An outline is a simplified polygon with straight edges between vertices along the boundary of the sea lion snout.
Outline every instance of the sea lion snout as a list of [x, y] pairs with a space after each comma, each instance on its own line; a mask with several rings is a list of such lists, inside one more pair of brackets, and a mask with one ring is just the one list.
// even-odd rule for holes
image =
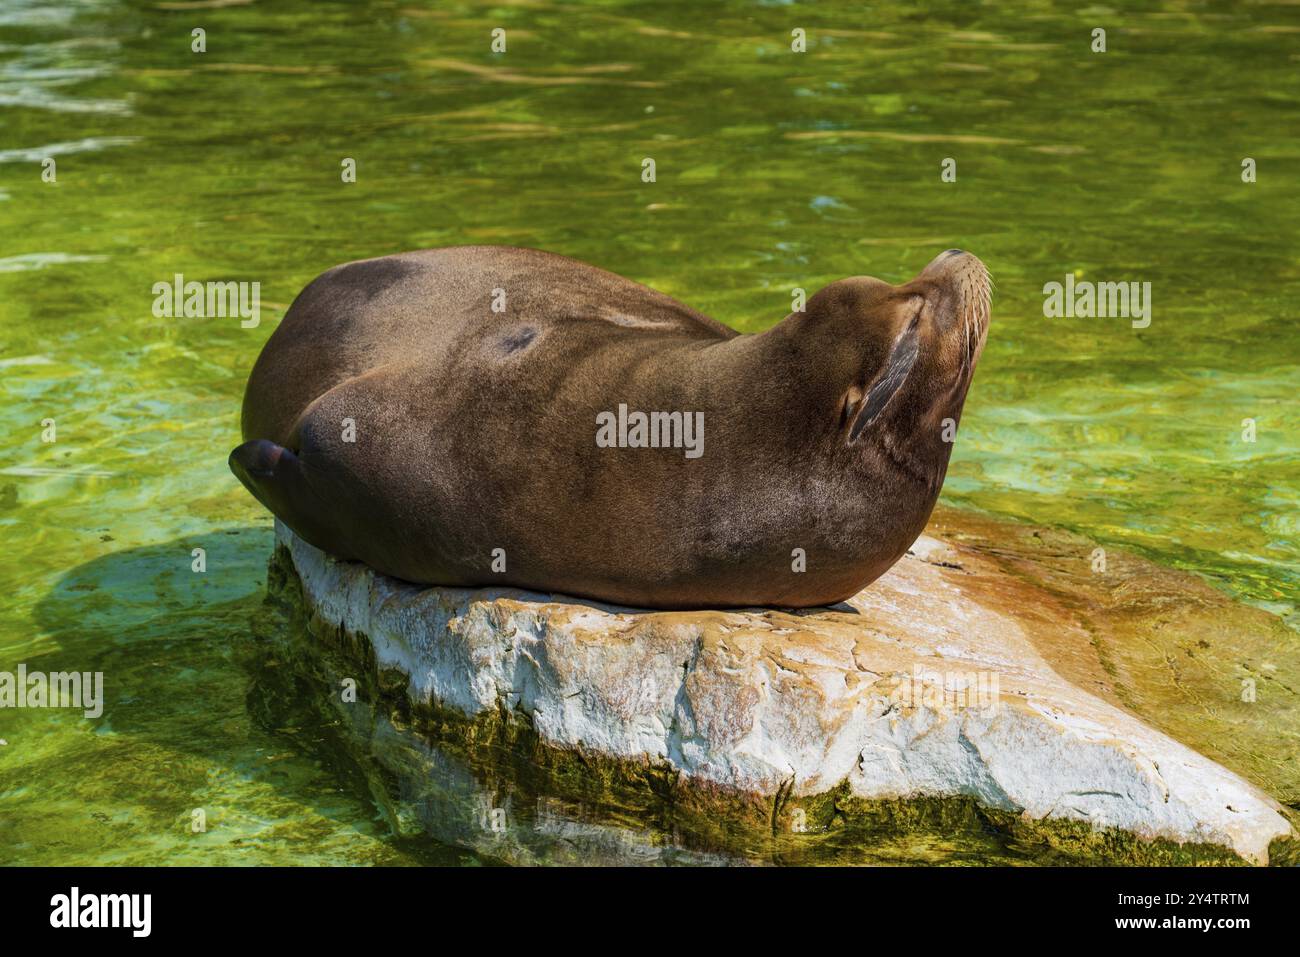
[[982, 274], [987, 279], [987, 269], [978, 257], [967, 251], [955, 248], [946, 250], [934, 257], [918, 275], [917, 280], [928, 278], [936, 280], [949, 279], [967, 274]]
[[229, 457], [228, 463], [232, 471], [250, 490], [256, 479], [266, 479], [274, 476], [279, 462], [286, 450], [280, 446], [268, 440], [258, 439], [247, 442], [233, 450]]
[[992, 284], [988, 269], [978, 257], [961, 249], [949, 249], [936, 256], [922, 271], [914, 281], [927, 291], [937, 325], [945, 338], [957, 346], [961, 371], [968, 374], [977, 360], [986, 338], [990, 319], [991, 293]]

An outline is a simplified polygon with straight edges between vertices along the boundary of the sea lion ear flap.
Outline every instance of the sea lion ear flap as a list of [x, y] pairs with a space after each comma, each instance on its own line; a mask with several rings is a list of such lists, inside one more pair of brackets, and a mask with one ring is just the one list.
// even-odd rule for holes
[[917, 324], [914, 320], [897, 339], [885, 364], [883, 370], [869, 389], [854, 423], [849, 438], [850, 443], [856, 441], [863, 430], [884, 410], [906, 379], [916, 360], [919, 348]]

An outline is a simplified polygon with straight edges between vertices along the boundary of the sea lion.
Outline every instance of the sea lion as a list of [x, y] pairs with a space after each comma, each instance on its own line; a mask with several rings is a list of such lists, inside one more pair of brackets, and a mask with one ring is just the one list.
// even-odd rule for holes
[[465, 245], [341, 264], [305, 287], [263, 349], [250, 376], [243, 407], [243, 443], [230, 454], [230, 467], [252, 494], [308, 543], [409, 582], [454, 586], [513, 586], [641, 607], [812, 606], [836, 603], [859, 592], [900, 558], [926, 525], [946, 473], [952, 438], [989, 326], [990, 284], [986, 268], [973, 254], [948, 249], [905, 285], [857, 276], [829, 284], [770, 330], [745, 336], [659, 292], [574, 259], [531, 249]]

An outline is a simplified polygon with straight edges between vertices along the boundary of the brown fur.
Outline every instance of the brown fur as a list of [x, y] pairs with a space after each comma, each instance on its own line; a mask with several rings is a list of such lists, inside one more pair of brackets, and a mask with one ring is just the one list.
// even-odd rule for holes
[[[231, 454], [231, 467], [253, 494], [309, 543], [411, 582], [459, 586], [508, 585], [646, 607], [828, 604], [850, 597], [889, 568], [922, 531], [939, 492], [952, 446], [941, 439], [942, 419], [958, 418], [988, 326], [988, 275], [977, 258], [957, 251], [942, 254], [911, 282], [896, 287], [866, 276], [842, 280], [822, 289], [798, 312], [762, 334], [743, 336], [652, 289], [577, 261], [539, 251], [504, 247], [452, 247], [350, 263], [325, 272], [302, 292], [263, 350], [250, 377], [243, 409], [244, 445]], [[622, 403], [631, 410], [704, 412], [704, 455], [691, 460], [678, 448], [599, 448], [596, 415]], [[494, 287], [506, 290], [505, 313], [490, 310]], [[506, 572], [492, 572], [492, 551], [505, 550]], [[806, 572], [791, 570], [796, 547], [807, 553]], [[342, 441], [345, 418], [355, 421], [356, 442]]]

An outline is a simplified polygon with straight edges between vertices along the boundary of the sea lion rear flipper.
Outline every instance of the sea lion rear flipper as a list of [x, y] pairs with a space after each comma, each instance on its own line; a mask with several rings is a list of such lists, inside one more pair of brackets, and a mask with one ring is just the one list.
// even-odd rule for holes
[[300, 457], [291, 450], [265, 439], [254, 439], [244, 443], [233, 450], [228, 460], [231, 470], [254, 497], [305, 540], [318, 547], [342, 557], [340, 544], [319, 517], [328, 513], [322, 507], [317, 487], [308, 468]]

